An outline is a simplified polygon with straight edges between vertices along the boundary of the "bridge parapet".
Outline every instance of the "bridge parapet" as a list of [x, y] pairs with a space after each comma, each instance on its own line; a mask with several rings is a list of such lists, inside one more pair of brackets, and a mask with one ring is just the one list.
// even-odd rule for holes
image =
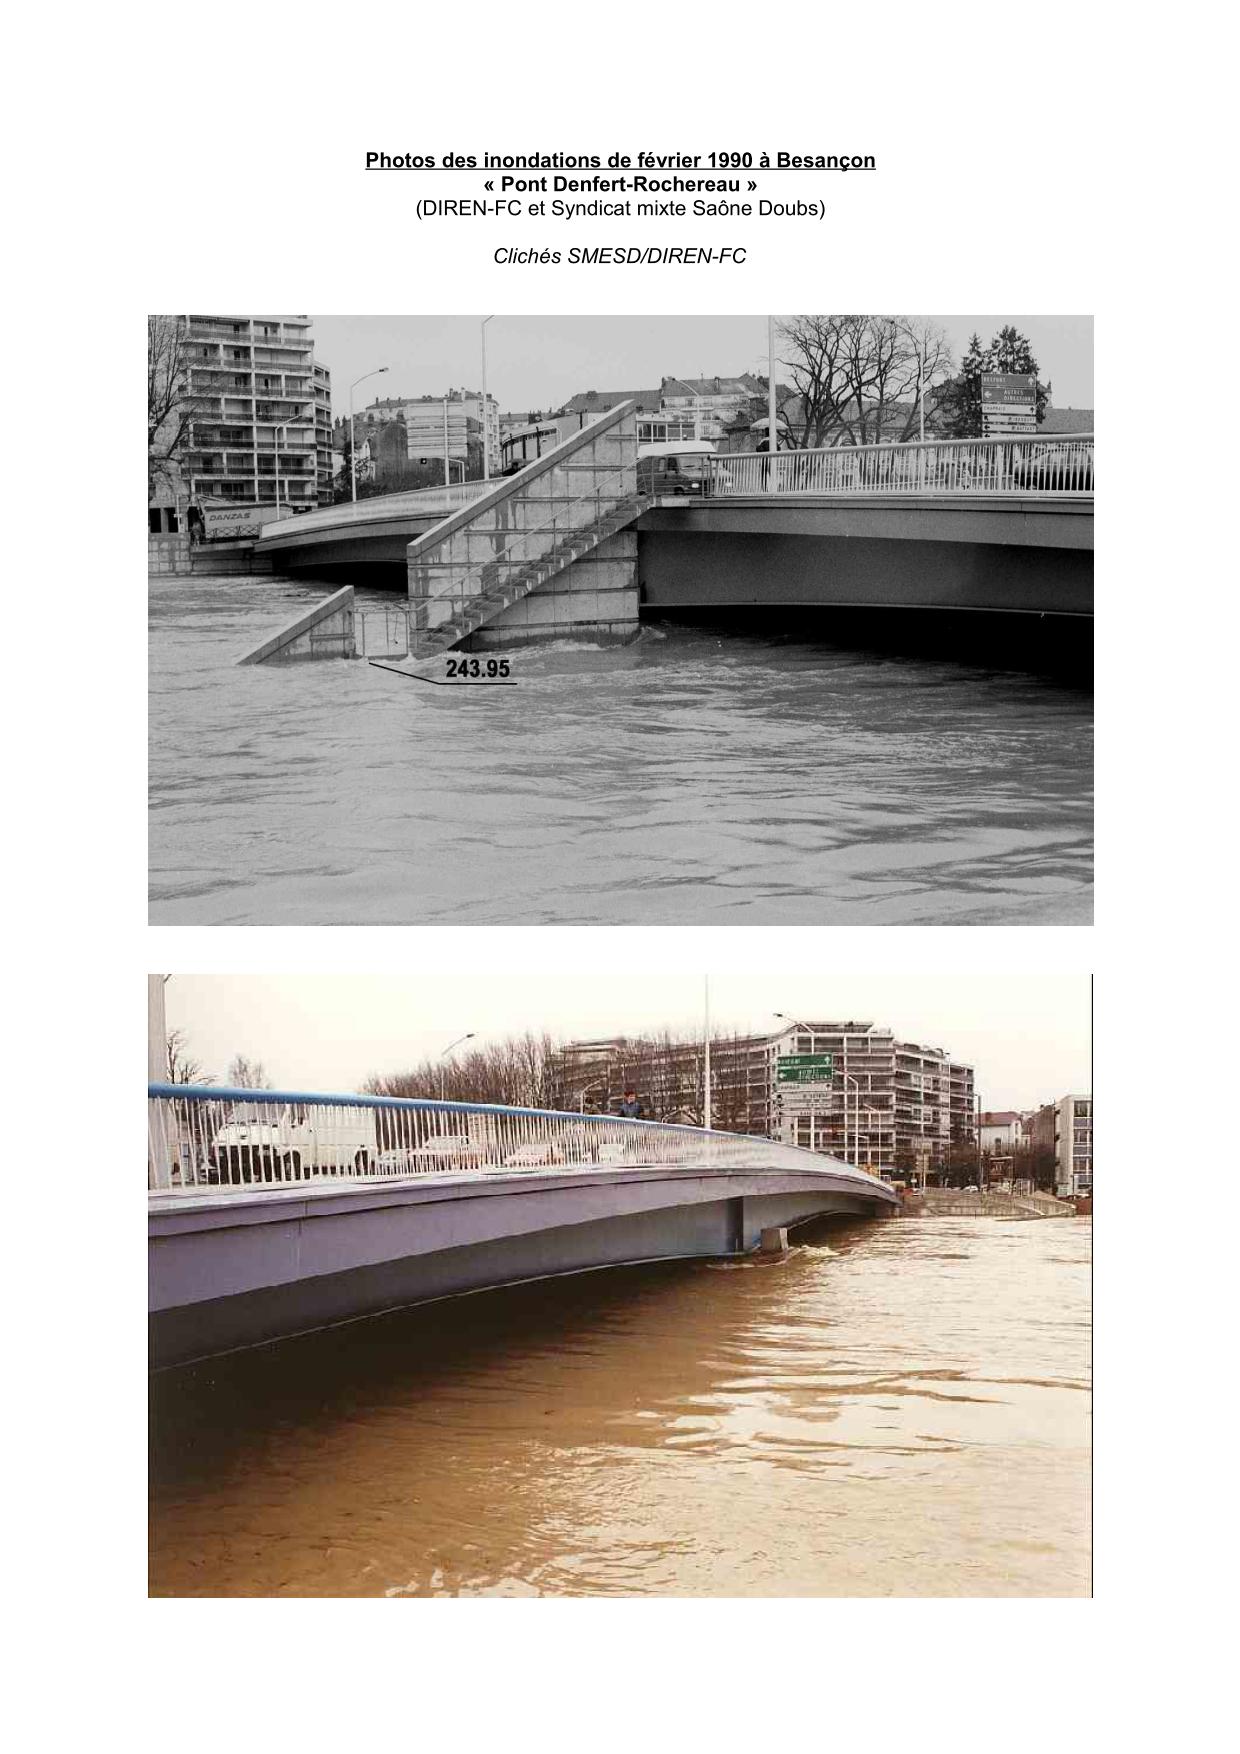
[[830, 1175], [837, 1186], [842, 1176], [865, 1193], [895, 1202], [894, 1192], [881, 1180], [847, 1164], [764, 1138], [625, 1117], [369, 1095], [266, 1091], [153, 1083], [148, 1086], [148, 1191], [153, 1199], [232, 1191], [283, 1190], [300, 1184], [359, 1185], [404, 1183], [429, 1176], [459, 1180], [613, 1169], [697, 1169]]
[[281, 520], [283, 528], [277, 528], [275, 522], [263, 527], [255, 547], [273, 549], [286, 546], [291, 537], [301, 537], [310, 532], [330, 533], [344, 529], [362, 529], [369, 524], [387, 523], [394, 519], [420, 519], [430, 516], [447, 517], [486, 494], [493, 484], [481, 480], [455, 483], [449, 486], [373, 495], [355, 503], [351, 502], [299, 514], [293, 519]]
[[727, 454], [711, 458], [710, 493], [721, 496], [856, 493], [1030, 495], [1092, 495], [1094, 483], [1093, 434], [1023, 438], [943, 440], [894, 444]]

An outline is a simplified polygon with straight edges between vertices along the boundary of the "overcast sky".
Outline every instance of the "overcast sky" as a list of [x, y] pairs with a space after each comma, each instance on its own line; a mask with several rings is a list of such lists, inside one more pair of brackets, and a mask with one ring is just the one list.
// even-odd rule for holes
[[[503, 412], [545, 411], [586, 390], [656, 389], [664, 376], [714, 376], [766, 371], [767, 325], [766, 316], [495, 316], [487, 327], [487, 384]], [[348, 414], [350, 382], [383, 365], [390, 371], [357, 386], [355, 405], [359, 411], [379, 396], [441, 395], [449, 389], [481, 387], [481, 316], [314, 316], [315, 356], [331, 370], [333, 415]], [[999, 327], [1011, 322], [1031, 340], [1043, 381], [1051, 381], [1055, 407], [1093, 408], [1093, 320], [1088, 316], [958, 315], [933, 318], [945, 327], [959, 359], [975, 329], [987, 343]]]
[[[166, 984], [167, 1027], [186, 1030], [189, 1049], [219, 1081], [237, 1052], [262, 1061], [275, 1087], [329, 1092], [354, 1090], [371, 1073], [399, 1071], [440, 1052], [469, 1030], [483, 1040], [543, 1027], [559, 1039], [639, 1032], [656, 1028], [701, 1029], [703, 982], [698, 974], [625, 972], [584, 974], [512, 971], [461, 978], [457, 971], [394, 976], [176, 975]], [[776, 1030], [773, 1009], [810, 1021], [855, 1020], [890, 1026], [903, 1038], [942, 1048], [976, 1068], [983, 1107], [1024, 1109], [1090, 1087], [1090, 998], [1088, 978], [1079, 975], [923, 976], [718, 971], [710, 976], [713, 1029]]]

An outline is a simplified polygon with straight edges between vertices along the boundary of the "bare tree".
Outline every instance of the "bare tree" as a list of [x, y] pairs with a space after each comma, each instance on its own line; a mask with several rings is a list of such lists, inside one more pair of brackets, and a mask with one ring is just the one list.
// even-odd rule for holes
[[809, 315], [796, 317], [779, 326], [778, 335], [783, 352], [782, 363], [786, 366], [800, 403], [799, 418], [787, 429], [794, 448], [818, 449], [839, 433], [850, 393], [846, 373], [846, 326], [854, 320], [846, 317]]
[[548, 1033], [529, 1032], [455, 1055], [448, 1062], [427, 1057], [407, 1071], [393, 1074], [375, 1074], [365, 1082], [364, 1088], [368, 1093], [401, 1097], [438, 1099], [442, 1091], [446, 1100], [541, 1108], [553, 1106], [556, 1094], [555, 1044]]
[[846, 314], [798, 316], [779, 326], [784, 361], [800, 400], [800, 418], [793, 424], [793, 440], [800, 448], [816, 448], [830, 443], [871, 444], [890, 434], [893, 412], [900, 420], [899, 440], [909, 439], [918, 428], [917, 392], [920, 382], [931, 383], [945, 377], [953, 360], [945, 332], [928, 319], [902, 316]]
[[927, 417], [932, 415], [937, 405], [939, 391], [947, 386], [955, 367], [955, 356], [946, 333], [941, 326], [925, 316], [902, 316], [895, 319], [905, 339], [913, 370], [912, 388], [913, 400], [901, 437], [902, 441], [910, 440], [919, 429], [920, 413], [918, 392], [924, 385]]
[[175, 481], [177, 460], [184, 449], [192, 421], [206, 406], [189, 395], [189, 351], [184, 318], [171, 315], [148, 315], [148, 491], [153, 493], [158, 485]]
[[227, 1083], [234, 1088], [257, 1090], [263, 1090], [273, 1088], [261, 1062], [251, 1060], [243, 1054], [236, 1054], [230, 1063], [227, 1075]]
[[166, 1062], [167, 1082], [173, 1084], [193, 1085], [214, 1083], [214, 1076], [204, 1071], [201, 1063], [189, 1054], [186, 1032], [178, 1028], [168, 1032], [166, 1038]]

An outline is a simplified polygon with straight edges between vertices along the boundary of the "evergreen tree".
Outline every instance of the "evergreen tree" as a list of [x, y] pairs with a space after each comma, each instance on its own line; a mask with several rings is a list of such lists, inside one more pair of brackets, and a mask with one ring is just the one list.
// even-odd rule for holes
[[[983, 348], [977, 333], [972, 335], [958, 375], [939, 395], [936, 402], [937, 423], [945, 437], [981, 437], [983, 430], [980, 377], [984, 372], [1038, 376], [1038, 367], [1029, 340], [1011, 325], [1005, 325], [995, 335], [988, 347]], [[1036, 383], [1036, 422], [1042, 424], [1052, 385]]]

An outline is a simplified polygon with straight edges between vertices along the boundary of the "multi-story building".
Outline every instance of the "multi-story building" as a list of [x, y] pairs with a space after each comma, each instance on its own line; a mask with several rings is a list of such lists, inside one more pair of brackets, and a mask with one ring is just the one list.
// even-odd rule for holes
[[481, 453], [484, 442], [489, 450], [489, 473], [498, 474], [502, 464], [499, 405], [489, 394], [484, 401], [479, 391], [451, 390], [444, 396], [423, 396], [415, 398], [390, 397], [377, 399], [356, 416], [359, 448], [369, 426], [401, 419], [406, 429], [409, 461], [443, 458], [446, 446], [450, 460], [468, 465], [472, 448], [481, 474]]
[[[952, 1060], [943, 1049], [896, 1040], [892, 1031], [866, 1022], [814, 1022], [791, 1024], [779, 1033], [723, 1037], [712, 1041], [712, 1124], [720, 1129], [773, 1137], [889, 1173], [899, 1170], [934, 1173], [943, 1168], [953, 1145], [975, 1146], [974, 1069]], [[618, 1037], [569, 1043], [557, 1057], [557, 1103], [566, 1108], [613, 1105], [627, 1085], [635, 1088], [650, 1118], [699, 1122], [703, 1119], [704, 1057], [701, 1042]], [[831, 1072], [814, 1087], [787, 1084], [779, 1078], [779, 1061], [789, 1055], [831, 1055]]]
[[1055, 1159], [1055, 1190], [1058, 1195], [1071, 1196], [1092, 1192], [1093, 1127], [1092, 1097], [1080, 1094], [1068, 1094], [1038, 1110], [1030, 1117], [1029, 1132], [1034, 1152], [1053, 1150]]
[[319, 504], [331, 504], [334, 492], [333, 427], [331, 409], [330, 370], [315, 360], [312, 367], [315, 410], [316, 473]]
[[748, 373], [738, 377], [687, 379], [665, 377], [662, 381], [660, 395], [660, 412], [665, 419], [689, 425], [690, 431], [668, 435], [674, 438], [697, 438], [718, 443], [724, 436], [739, 409], [754, 398], [766, 395], [766, 381]]
[[1024, 1116], [1019, 1111], [985, 1111], [979, 1115], [979, 1138], [980, 1148], [988, 1163], [987, 1174], [994, 1179], [1011, 1178], [1017, 1169], [1018, 1154], [1022, 1153], [1028, 1142]]
[[[179, 486], [185, 497], [201, 506], [285, 504], [295, 509], [311, 508], [319, 502], [321, 467], [329, 467], [330, 404], [327, 372], [317, 382], [310, 319], [305, 316], [213, 315], [181, 317], [186, 400], [193, 417], [179, 457]], [[320, 398], [327, 416], [320, 446]]]

